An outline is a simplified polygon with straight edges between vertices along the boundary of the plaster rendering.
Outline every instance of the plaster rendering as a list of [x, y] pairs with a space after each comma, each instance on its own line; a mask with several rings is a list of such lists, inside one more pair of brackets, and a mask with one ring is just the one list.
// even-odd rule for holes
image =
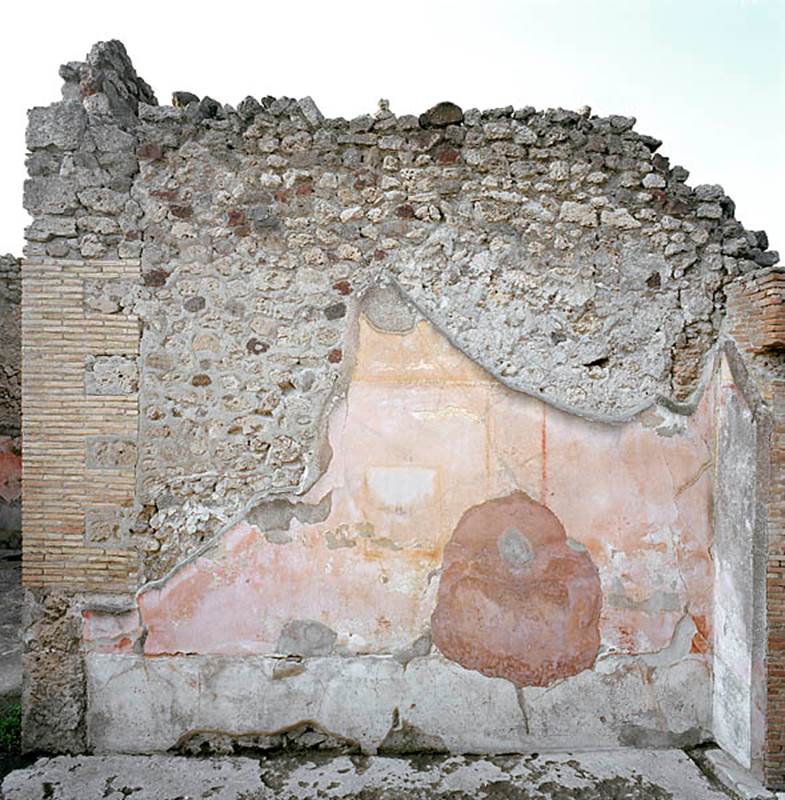
[[[235, 108], [182, 91], [161, 107], [117, 41], [62, 67], [63, 101], [30, 111], [27, 207], [31, 214], [24, 275], [26, 584], [29, 588], [25, 734], [28, 746], [55, 752], [223, 752], [312, 748], [354, 752], [519, 752], [606, 747], [684, 747], [715, 739], [747, 767], [778, 782], [780, 759], [771, 726], [772, 588], [765, 575], [777, 549], [774, 436], [783, 342], [779, 269], [764, 233], [744, 230], [720, 185], [687, 186], [688, 172], [657, 153], [661, 142], [634, 130], [634, 118], [524, 107], [479, 111], [441, 102], [420, 116], [392, 114], [387, 103], [355, 120], [325, 119], [311, 98], [246, 98]], [[46, 399], [59, 390], [61, 409]]]
[[[700, 742], [709, 730], [712, 567], [709, 555], [712, 394], [709, 390], [694, 416], [682, 419], [655, 407], [623, 426], [581, 420], [505, 387], [458, 351], [424, 319], [403, 333], [382, 331], [360, 318], [353, 372], [344, 398], [329, 415], [330, 460], [323, 478], [272, 527], [264, 527], [265, 514], [253, 511], [257, 524], [238, 523], [185, 565], [137, 594], [138, 609], [112, 613], [88, 612], [83, 635], [94, 712], [88, 719], [88, 740], [97, 749], [169, 749], [203, 731], [223, 731], [240, 742], [310, 725], [347, 747], [365, 751], [426, 749], [449, 752], [532, 750], [569, 741], [602, 744]], [[621, 692], [620, 711], [593, 725], [579, 713], [560, 721], [560, 704], [589, 685], [602, 705]], [[169, 723], [159, 719], [155, 704], [168, 701], [157, 686], [177, 687], [177, 714]], [[262, 688], [262, 708], [241, 710], [249, 682]], [[206, 707], [205, 694], [223, 697], [222, 723]], [[337, 705], [322, 704], [318, 687], [327, 679]], [[449, 693], [457, 707], [450, 722], [438, 710]], [[132, 723], [115, 704], [134, 696]], [[497, 699], [484, 710], [468, 698], [487, 693]], [[226, 694], [224, 680], [246, 687], [235, 699]], [[551, 687], [544, 711], [539, 690], [524, 687]], [[342, 693], [352, 693], [357, 703], [340, 704]], [[469, 720], [488, 714], [480, 730]], [[281, 707], [268, 705], [278, 693]]]

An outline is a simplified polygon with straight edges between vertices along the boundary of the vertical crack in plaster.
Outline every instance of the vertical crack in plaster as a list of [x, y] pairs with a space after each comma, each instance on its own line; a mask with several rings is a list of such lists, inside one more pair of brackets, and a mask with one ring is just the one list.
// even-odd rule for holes
[[529, 719], [529, 715], [525, 698], [525, 691], [523, 687], [516, 686], [515, 688], [517, 700], [521, 713], [523, 722], [524, 734], [528, 736], [530, 734]]

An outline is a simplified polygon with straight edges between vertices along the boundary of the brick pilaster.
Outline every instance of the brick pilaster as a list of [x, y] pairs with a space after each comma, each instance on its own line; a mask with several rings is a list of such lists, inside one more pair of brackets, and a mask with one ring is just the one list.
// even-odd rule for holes
[[769, 484], [766, 498], [768, 538], [766, 583], [767, 639], [767, 658], [766, 738], [764, 756], [764, 771], [767, 785], [773, 788], [785, 788], [785, 268], [772, 268], [743, 277], [727, 287], [728, 331], [747, 360], [759, 391], [770, 412], [772, 423], [768, 446], [769, 462]]
[[139, 322], [133, 315], [95, 313], [84, 308], [85, 283], [89, 280], [139, 280], [140, 270], [138, 263], [63, 261], [42, 262], [25, 262], [22, 267], [23, 391], [23, 584], [29, 588], [58, 588], [76, 591], [126, 591], [135, 588], [136, 560], [134, 552], [120, 536], [91, 538], [85, 524], [91, 519], [110, 520], [132, 504], [135, 491], [135, 462], [103, 465], [90, 459], [91, 443], [105, 439], [137, 440], [137, 392], [92, 392], [85, 374], [94, 358], [126, 357], [135, 363], [139, 350]]

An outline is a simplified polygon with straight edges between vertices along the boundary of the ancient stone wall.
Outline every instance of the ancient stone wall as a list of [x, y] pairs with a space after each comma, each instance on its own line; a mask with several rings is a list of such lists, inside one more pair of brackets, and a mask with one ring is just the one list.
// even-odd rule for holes
[[[81, 651], [60, 641], [50, 658], [71, 654], [73, 696], [90, 696], [69, 747], [132, 751], [307, 744], [362, 749], [490, 750], [698, 742], [713, 734], [716, 567], [712, 558], [720, 443], [735, 419], [717, 410], [737, 384], [719, 353], [731, 287], [777, 263], [763, 232], [746, 231], [735, 219], [733, 204], [718, 185], [688, 186], [688, 172], [657, 153], [661, 142], [635, 131], [633, 118], [524, 107], [477, 111], [442, 103], [419, 116], [393, 114], [382, 100], [377, 112], [349, 120], [324, 118], [310, 98], [246, 98], [235, 108], [182, 92], [161, 107], [115, 41], [62, 68], [63, 101], [30, 111], [25, 280], [25, 503], [25, 581], [31, 589], [31, 627], [82, 615]], [[27, 737], [58, 719], [44, 668], [28, 672]], [[731, 520], [722, 541], [745, 549]], [[46, 611], [48, 591], [67, 605], [56, 614]], [[126, 717], [129, 694], [145, 700]]]
[[18, 547], [20, 543], [21, 525], [21, 380], [20, 374], [21, 360], [21, 278], [19, 261], [11, 255], [0, 257], [0, 547]]
[[[116, 45], [95, 48], [86, 65], [63, 68], [65, 101], [31, 113], [26, 206], [36, 219], [28, 231], [28, 258], [142, 258], [143, 286], [129, 282], [93, 284], [87, 302], [112, 314], [131, 307], [144, 319], [138, 507], [131, 515], [148, 578], [158, 577], [249, 506], [255, 497], [301, 492], [319, 474], [319, 419], [329, 397], [348, 369], [343, 354], [359, 294], [378, 282], [395, 282], [460, 348], [508, 384], [589, 415], [620, 417], [643, 406], [659, 393], [685, 399], [696, 386], [703, 355], [715, 338], [722, 311], [722, 287], [730, 277], [777, 258], [765, 249], [765, 235], [746, 232], [732, 217], [733, 205], [718, 186], [687, 187], [687, 171], [654, 153], [660, 142], [632, 131], [633, 119], [524, 108], [466, 112], [447, 106], [429, 117], [395, 116], [387, 110], [353, 120], [324, 120], [311, 100], [245, 100], [235, 112], [208, 99], [179, 108], [148, 105], [153, 98]], [[100, 87], [122, 86], [122, 102]]]

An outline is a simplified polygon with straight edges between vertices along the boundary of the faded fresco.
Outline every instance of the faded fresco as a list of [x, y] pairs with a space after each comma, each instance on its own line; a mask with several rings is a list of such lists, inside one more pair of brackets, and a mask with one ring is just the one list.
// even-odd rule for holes
[[712, 592], [711, 539], [711, 393], [707, 392], [695, 415], [686, 419], [652, 407], [626, 424], [607, 424], [581, 419], [505, 387], [457, 350], [429, 323], [421, 319], [404, 332], [383, 331], [360, 317], [355, 361], [348, 389], [329, 414], [330, 461], [324, 475], [297, 504], [285, 500], [259, 505], [198, 556], [138, 594], [138, 611], [107, 621], [91, 613], [85, 630], [94, 650], [132, 653], [140, 626], [146, 631], [141, 650], [147, 656], [198, 654], [304, 656], [392, 654], [431, 646], [461, 666], [523, 686], [544, 686], [587, 669], [609, 655], [657, 654], [688, 634], [684, 655], [707, 653], [710, 636]]

